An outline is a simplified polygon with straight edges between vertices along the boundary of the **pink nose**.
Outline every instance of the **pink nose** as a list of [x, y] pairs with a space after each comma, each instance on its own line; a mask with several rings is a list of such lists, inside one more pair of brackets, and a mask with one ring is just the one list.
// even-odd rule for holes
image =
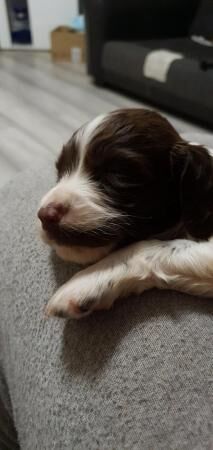
[[44, 207], [40, 208], [38, 212], [38, 216], [41, 221], [44, 228], [46, 227], [44, 226], [50, 226], [54, 224], [58, 224], [62, 218], [66, 213], [68, 211], [68, 207], [65, 206], [61, 204], [51, 203]]

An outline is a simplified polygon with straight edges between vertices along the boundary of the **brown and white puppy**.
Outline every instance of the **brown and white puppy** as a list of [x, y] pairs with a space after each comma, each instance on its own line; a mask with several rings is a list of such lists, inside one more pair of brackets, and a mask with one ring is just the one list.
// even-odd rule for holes
[[194, 294], [213, 295], [213, 244], [210, 239], [213, 234], [213, 160], [210, 154], [204, 147], [190, 144], [183, 140], [167, 120], [155, 112], [143, 109], [123, 109], [98, 117], [80, 128], [63, 148], [56, 164], [58, 179], [56, 186], [47, 193], [42, 200], [38, 214], [40, 221], [42, 238], [55, 249], [58, 255], [63, 259], [83, 264], [94, 264], [80, 272], [58, 290], [48, 304], [47, 314], [63, 316], [81, 317], [96, 309], [109, 308], [118, 297], [140, 292], [154, 287], [176, 289]]

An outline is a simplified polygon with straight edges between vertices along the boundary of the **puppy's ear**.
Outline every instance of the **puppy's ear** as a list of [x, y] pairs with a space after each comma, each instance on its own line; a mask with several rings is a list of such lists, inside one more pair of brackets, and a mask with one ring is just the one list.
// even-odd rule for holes
[[213, 159], [205, 148], [201, 146], [189, 144], [185, 141], [181, 141], [173, 147], [171, 154], [172, 173], [178, 185], [181, 212], [184, 225], [187, 232], [190, 236], [199, 239], [206, 239], [213, 235]]

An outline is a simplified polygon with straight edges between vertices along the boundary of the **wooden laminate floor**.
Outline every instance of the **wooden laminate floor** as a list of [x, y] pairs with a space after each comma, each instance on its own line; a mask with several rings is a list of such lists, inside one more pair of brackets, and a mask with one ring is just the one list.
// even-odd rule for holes
[[[52, 63], [49, 53], [31, 52], [6, 52], [0, 51], [0, 186], [14, 177], [17, 172], [41, 162], [58, 153], [62, 145], [71, 136], [72, 132], [82, 124], [98, 114], [112, 110], [119, 107], [139, 107], [143, 103], [135, 101], [128, 97], [110, 90], [99, 88], [93, 85], [89, 77], [85, 73], [80, 73], [68, 63]], [[167, 115], [174, 125], [181, 133], [190, 134], [203, 132], [201, 128], [183, 120]]]

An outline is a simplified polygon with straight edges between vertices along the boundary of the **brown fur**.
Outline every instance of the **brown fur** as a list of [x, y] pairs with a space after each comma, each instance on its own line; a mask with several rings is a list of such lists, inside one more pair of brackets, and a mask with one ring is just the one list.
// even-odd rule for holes
[[70, 140], [63, 147], [58, 159], [56, 163], [56, 167], [58, 175], [58, 178], [60, 178], [66, 173], [71, 173], [75, 168], [78, 164], [79, 160], [79, 156], [78, 147], [75, 138], [76, 133], [74, 133]]

